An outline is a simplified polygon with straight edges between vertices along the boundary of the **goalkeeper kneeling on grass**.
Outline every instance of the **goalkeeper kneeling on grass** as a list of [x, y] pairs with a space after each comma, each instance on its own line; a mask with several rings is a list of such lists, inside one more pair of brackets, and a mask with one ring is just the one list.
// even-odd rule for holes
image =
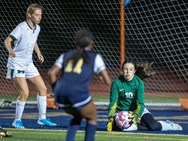
[[107, 131], [124, 131], [145, 130], [159, 131], [174, 130], [182, 130], [182, 127], [178, 124], [176, 124], [170, 121], [159, 121], [155, 120], [151, 113], [149, 112], [145, 106], [144, 101], [144, 84], [143, 79], [151, 76], [155, 74], [151, 67], [152, 63], [144, 63], [136, 64], [132, 61], [131, 60], [127, 60], [123, 63], [122, 68], [122, 72], [124, 73], [114, 80], [111, 86], [109, 109], [107, 128]]

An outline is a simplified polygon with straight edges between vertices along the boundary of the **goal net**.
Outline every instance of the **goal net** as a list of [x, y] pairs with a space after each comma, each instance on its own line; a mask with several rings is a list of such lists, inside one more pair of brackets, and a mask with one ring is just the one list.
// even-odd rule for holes
[[[74, 38], [75, 31], [82, 27], [87, 27], [94, 33], [95, 41], [94, 51], [100, 53], [104, 59], [111, 77], [114, 79], [120, 74], [120, 18], [120, 0], [61, 0], [63, 1], [57, 0], [13, 0], [1, 0], [0, 3], [1, 6], [0, 11], [1, 17], [0, 28], [1, 46], [0, 55], [1, 59], [0, 92], [0, 98], [15, 100], [17, 96], [16, 90], [13, 86], [12, 81], [5, 79], [6, 73], [6, 66], [8, 54], [4, 46], [4, 40], [17, 24], [25, 20], [25, 13], [28, 5], [35, 2], [40, 3], [44, 8], [43, 18], [40, 25], [42, 30], [39, 36], [38, 43], [45, 58], [45, 62], [41, 65], [37, 60], [35, 53], [34, 56], [34, 63], [38, 68], [48, 88], [49, 93], [52, 91], [48, 83], [47, 74], [49, 69], [59, 55], [61, 53], [75, 47]], [[179, 97], [188, 97], [188, 35], [187, 37], [188, 29], [187, 18], [188, 1], [184, 0], [164, 0], [160, 1], [152, 0], [132, 0], [129, 5], [125, 9], [125, 54], [126, 58], [130, 58], [138, 62], [146, 61], [150, 62], [154, 62], [153, 67], [156, 72], [155, 76], [145, 80], [145, 93], [146, 101], [151, 102], [166, 102], [170, 103], [177, 102]], [[109, 90], [104, 84], [100, 82], [99, 78], [95, 75], [90, 87], [91, 95], [103, 98], [109, 98]], [[32, 96], [37, 90], [32, 86], [30, 86], [30, 92]]]

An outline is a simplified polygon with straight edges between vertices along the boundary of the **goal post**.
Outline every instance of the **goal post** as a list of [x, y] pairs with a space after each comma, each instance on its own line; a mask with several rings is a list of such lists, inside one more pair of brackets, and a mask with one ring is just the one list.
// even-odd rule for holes
[[120, 0], [120, 69], [121, 67], [121, 66], [125, 60], [125, 0]]
[[[0, 12], [1, 16], [0, 29], [1, 45], [0, 56], [1, 60], [0, 91], [0, 98], [11, 99], [15, 99], [17, 97], [16, 90], [13, 86], [11, 81], [5, 79], [6, 73], [6, 64], [8, 55], [3, 43], [5, 38], [17, 24], [25, 20], [25, 13], [28, 5], [34, 2], [41, 4], [44, 8], [43, 18], [41, 24], [41, 34], [40, 32], [38, 43], [45, 58], [45, 62], [41, 65], [37, 60], [36, 55], [34, 55], [34, 62], [41, 74], [48, 88], [49, 93], [52, 92], [48, 83], [47, 73], [49, 69], [59, 55], [61, 53], [75, 47], [74, 38], [75, 31], [82, 27], [89, 28], [94, 34], [95, 46], [93, 51], [100, 53], [103, 57], [107, 66], [110, 76], [114, 79], [119, 75], [120, 67], [125, 58], [129, 58], [139, 62], [143, 61], [154, 62], [153, 67], [156, 72], [155, 76], [145, 80], [145, 92], [146, 102], [162, 102], [171, 103], [178, 102], [178, 98], [183, 97], [188, 97], [188, 38], [187, 34], [188, 27], [187, 23], [188, 19], [187, 15], [188, 1], [184, 0], [165, 0], [161, 1], [151, 0], [132, 0], [126, 7], [122, 7], [122, 0], [61, 0], [37, 0], [39, 1], [27, 0], [11, 1], [1, 0], [0, 3], [1, 7]], [[90, 90], [92, 95], [108, 99], [109, 95], [109, 89], [101, 83], [97, 76], [95, 76], [91, 83]], [[32, 96], [37, 90], [32, 86], [30, 88]]]

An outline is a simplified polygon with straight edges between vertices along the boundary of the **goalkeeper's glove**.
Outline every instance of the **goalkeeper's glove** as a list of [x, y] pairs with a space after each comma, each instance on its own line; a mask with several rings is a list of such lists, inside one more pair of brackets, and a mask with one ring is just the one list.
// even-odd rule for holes
[[139, 113], [135, 113], [131, 111], [129, 111], [130, 117], [131, 118], [133, 123], [136, 125], [137, 125], [137, 121], [141, 120], [140, 119], [139, 115], [137, 114]]
[[113, 117], [109, 117], [109, 119], [107, 125], [107, 131], [111, 132], [112, 130], [114, 119]]

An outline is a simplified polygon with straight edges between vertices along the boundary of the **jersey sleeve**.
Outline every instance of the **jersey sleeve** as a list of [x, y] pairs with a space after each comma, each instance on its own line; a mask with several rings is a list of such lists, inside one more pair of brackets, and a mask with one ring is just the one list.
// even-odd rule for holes
[[20, 40], [22, 34], [21, 27], [19, 24], [17, 27], [16, 25], [16, 28], [10, 33], [10, 37], [14, 40]]
[[61, 54], [55, 62], [55, 64], [53, 65], [55, 65], [59, 68], [60, 68], [61, 70], [62, 66], [64, 60], [63, 57], [64, 59], [64, 54]]
[[143, 112], [145, 107], [144, 100], [144, 83], [141, 81], [137, 91], [137, 109], [135, 111], [137, 114], [141, 116]]
[[108, 107], [109, 111], [109, 112], [108, 116], [111, 117], [113, 117], [115, 114], [117, 106], [118, 98], [118, 87], [116, 81], [118, 80], [114, 80], [111, 86], [110, 97], [110, 102]]
[[106, 69], [105, 63], [104, 62], [101, 56], [102, 55], [97, 54], [95, 59], [94, 66], [94, 72], [97, 74], [101, 72], [102, 70]]

